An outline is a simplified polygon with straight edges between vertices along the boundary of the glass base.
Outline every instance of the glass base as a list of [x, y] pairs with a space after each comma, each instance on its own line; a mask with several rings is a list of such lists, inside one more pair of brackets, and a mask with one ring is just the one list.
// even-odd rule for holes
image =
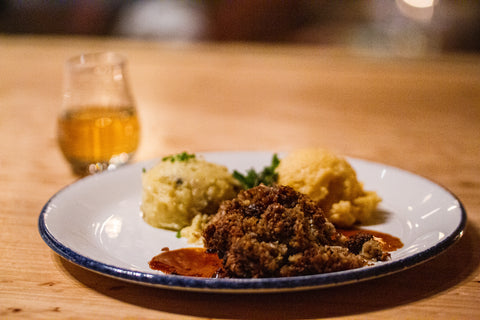
[[82, 177], [98, 173], [109, 170], [113, 170], [121, 166], [126, 164], [130, 161], [134, 154], [123, 153], [118, 155], [113, 156], [109, 161], [89, 162], [73, 159], [68, 159], [74, 174]]

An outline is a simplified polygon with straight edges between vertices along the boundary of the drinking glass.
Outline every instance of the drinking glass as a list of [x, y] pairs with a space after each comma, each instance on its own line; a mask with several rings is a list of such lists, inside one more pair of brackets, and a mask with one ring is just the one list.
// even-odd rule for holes
[[79, 55], [67, 60], [65, 67], [63, 99], [62, 110], [58, 118], [58, 141], [60, 148], [75, 174], [83, 176], [115, 168], [126, 163], [131, 159], [139, 144], [139, 134], [140, 128], [136, 108], [132, 97], [127, 79], [125, 58], [119, 54], [110, 52]]

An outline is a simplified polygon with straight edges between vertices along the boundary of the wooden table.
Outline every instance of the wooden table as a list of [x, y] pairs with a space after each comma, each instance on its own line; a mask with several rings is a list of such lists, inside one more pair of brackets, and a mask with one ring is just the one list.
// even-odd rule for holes
[[[95, 318], [148, 319], [238, 318], [264, 319], [342, 317], [348, 319], [479, 319], [480, 312], [480, 55], [443, 55], [420, 58], [400, 58], [366, 55], [339, 48], [247, 45], [238, 44], [212, 45], [167, 44], [100, 39], [0, 37], [0, 318], [89, 319]], [[459, 197], [467, 209], [468, 223], [463, 238], [440, 256], [417, 267], [383, 278], [334, 288], [292, 293], [249, 295], [195, 293], [145, 287], [105, 277], [83, 269], [60, 258], [42, 241], [37, 228], [37, 220], [43, 205], [56, 191], [75, 180], [56, 143], [56, 114], [60, 108], [63, 65], [66, 58], [79, 53], [106, 50], [118, 51], [128, 56], [131, 83], [142, 122], [142, 140], [135, 162], [179, 151], [248, 150], [286, 151], [306, 146], [321, 146], [342, 154], [394, 165], [426, 177], [446, 187]]]

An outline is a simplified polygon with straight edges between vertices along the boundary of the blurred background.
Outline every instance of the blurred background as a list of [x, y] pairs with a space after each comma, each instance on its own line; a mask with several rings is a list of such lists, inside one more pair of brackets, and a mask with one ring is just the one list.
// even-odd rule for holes
[[378, 54], [393, 54], [406, 56], [455, 51], [480, 51], [480, 0], [359, 0], [330, 1], [322, 0], [243, 0], [239, 1], [225, 0], [196, 1], [182, 0], [123, 0], [85, 1], [0, 0], [0, 34], [31, 34], [107, 36], [188, 42], [195, 41], [232, 41], [310, 43], [347, 46], [359, 50], [369, 50]]

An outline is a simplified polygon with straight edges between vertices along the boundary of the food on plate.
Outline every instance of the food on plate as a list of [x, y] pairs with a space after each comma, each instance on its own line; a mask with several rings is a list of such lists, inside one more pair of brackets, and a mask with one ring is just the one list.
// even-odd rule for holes
[[222, 202], [217, 213], [206, 226], [203, 234], [206, 251], [216, 253], [223, 262], [223, 272], [220, 276], [239, 278], [283, 277], [305, 275], [359, 268], [375, 260], [386, 260], [390, 254], [383, 251], [379, 242], [370, 236], [359, 234], [349, 240], [336, 231], [335, 227], [325, 216], [321, 208], [312, 199], [288, 186], [277, 185], [271, 186], [260, 185], [240, 192], [236, 198]]
[[238, 181], [234, 179], [228, 169], [224, 166], [208, 162], [193, 154], [184, 153], [165, 157], [155, 166], [142, 174], [142, 198], [141, 209], [144, 221], [155, 227], [175, 230], [179, 230], [191, 224], [195, 216], [200, 215], [196, 222], [199, 227], [201, 226], [200, 220], [202, 215], [212, 215], [216, 213], [222, 200], [235, 198], [240, 188]]
[[254, 168], [248, 169], [245, 175], [236, 170], [233, 171], [233, 177], [239, 181], [244, 189], [252, 188], [261, 184], [268, 185], [272, 185], [276, 183], [278, 179], [278, 174], [276, 170], [280, 162], [280, 161], [276, 153], [272, 157], [271, 163], [269, 166], [265, 166], [259, 173]]
[[[384, 261], [390, 257], [383, 240], [374, 235], [353, 229], [350, 236], [344, 236], [344, 230], [337, 230], [336, 227], [351, 227], [357, 222], [366, 221], [381, 200], [375, 192], [364, 191], [361, 183], [357, 180], [355, 171], [346, 160], [323, 149], [310, 149], [293, 152], [281, 160], [274, 154], [270, 165], [257, 172], [253, 167], [244, 174], [234, 171], [230, 173], [226, 167], [206, 161], [192, 154], [184, 153], [163, 158], [161, 162], [143, 174], [142, 210], [145, 221], [155, 227], [178, 230], [177, 235], [197, 244], [203, 244], [205, 251], [174, 250], [159, 254], [150, 262], [151, 268], [178, 274], [191, 275], [181, 270], [190, 270], [191, 259], [187, 262], [182, 257], [195, 255], [195, 261], [212, 261], [212, 253], [220, 259], [208, 268], [207, 274], [217, 277], [248, 278], [283, 277], [315, 274], [359, 268], [375, 261]], [[221, 269], [215, 266], [221, 262]]]
[[329, 220], [338, 227], [350, 227], [357, 223], [366, 222], [372, 215], [381, 199], [375, 191], [365, 191], [361, 182], [359, 182], [355, 171], [345, 158], [339, 156], [327, 150], [316, 148], [303, 149], [292, 152], [282, 159], [278, 167], [278, 184], [291, 186], [297, 191], [307, 195], [321, 206]]
[[203, 243], [202, 238], [202, 234], [204, 229], [206, 225], [210, 220], [214, 213], [212, 214], [204, 214], [200, 213], [195, 215], [192, 220], [191, 224], [181, 229], [176, 235], [187, 239], [189, 243], [199, 244], [200, 245]]

